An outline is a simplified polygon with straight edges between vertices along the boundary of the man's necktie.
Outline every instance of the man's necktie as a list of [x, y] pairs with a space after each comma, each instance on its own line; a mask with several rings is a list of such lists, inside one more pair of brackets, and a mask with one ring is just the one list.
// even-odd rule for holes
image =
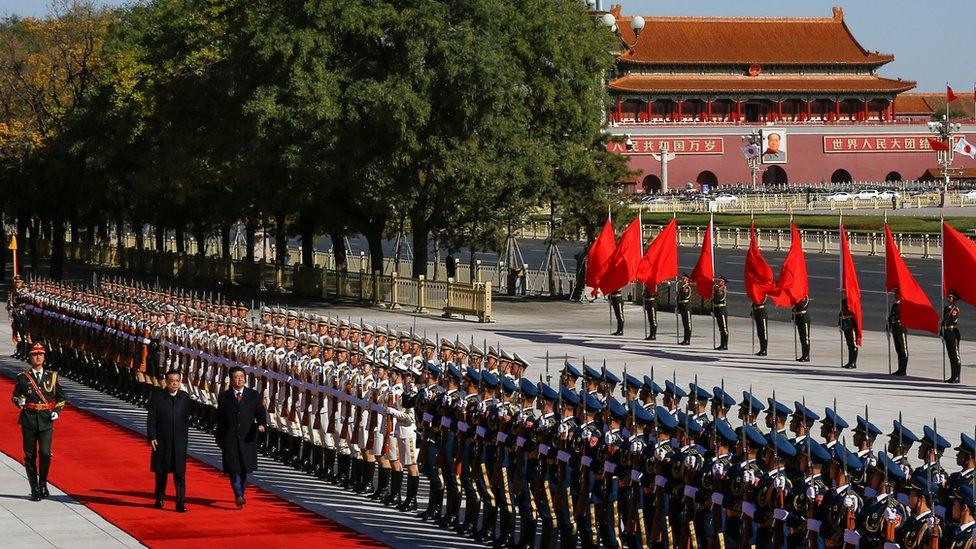
[[236, 401], [239, 405], [242, 399], [242, 392], [237, 392], [236, 395]]

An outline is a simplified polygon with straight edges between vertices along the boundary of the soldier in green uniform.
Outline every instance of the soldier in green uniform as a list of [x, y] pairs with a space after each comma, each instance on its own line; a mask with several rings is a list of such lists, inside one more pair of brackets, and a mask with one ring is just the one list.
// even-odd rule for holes
[[31, 501], [38, 501], [49, 496], [47, 485], [47, 479], [50, 468], [53, 424], [66, 403], [57, 373], [44, 368], [45, 356], [45, 347], [39, 343], [35, 343], [29, 353], [30, 370], [18, 374], [13, 394], [13, 401], [21, 410], [19, 417], [22, 433], [26, 472], [31, 491]]
[[692, 292], [690, 279], [686, 272], [681, 278], [678, 286], [677, 301], [677, 311], [681, 319], [683, 331], [683, 338], [679, 344], [682, 345], [690, 345], [692, 333], [692, 323], [690, 301]]
[[895, 300], [891, 307], [887, 322], [887, 330], [893, 342], [898, 361], [898, 369], [891, 375], [900, 376], [905, 376], [907, 372], [908, 356], [907, 331], [901, 323], [901, 314], [900, 293], [897, 287], [891, 289], [895, 297]]
[[941, 329], [951, 369], [951, 375], [945, 382], [955, 384], [960, 383], [961, 366], [960, 355], [960, 333], [958, 327], [958, 323], [960, 312], [956, 302], [959, 296], [952, 290], [947, 297], [946, 305], [944, 306]]
[[643, 295], [643, 307], [647, 318], [648, 326], [647, 334], [645, 337], [646, 340], [655, 340], [657, 329], [657, 290], [656, 286], [652, 288], [645, 285]]
[[759, 342], [760, 348], [755, 356], [766, 356], [768, 345], [768, 314], [766, 310], [766, 297], [764, 296], [761, 302], [752, 304], [751, 315], [755, 324], [756, 330], [756, 335]]
[[720, 336], [720, 343], [716, 350], [728, 350], [729, 332], [727, 302], [727, 279], [723, 276], [718, 278], [712, 296], [712, 310], [718, 329]]
[[856, 323], [853, 311], [850, 311], [846, 297], [841, 301], [838, 324], [843, 334], [846, 344], [848, 352], [848, 361], [841, 367], [845, 369], [856, 369], [856, 364], [858, 351], [856, 343], [856, 333], [855, 335]]
[[624, 325], [624, 320], [622, 306], [623, 308], [623, 299], [621, 291], [619, 289], [610, 293], [607, 297], [611, 308], [616, 320], [617, 330], [610, 335], [618, 336], [623, 335]]
[[801, 362], [810, 362], [810, 320], [808, 311], [809, 301], [809, 297], [803, 297], [797, 304], [793, 306], [792, 315], [796, 328], [801, 350], [801, 356], [795, 360]]

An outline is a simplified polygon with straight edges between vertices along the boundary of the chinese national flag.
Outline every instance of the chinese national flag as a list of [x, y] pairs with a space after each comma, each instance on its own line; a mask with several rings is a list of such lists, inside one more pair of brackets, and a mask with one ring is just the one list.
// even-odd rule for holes
[[955, 94], [951, 87], [952, 86], [947, 85], [947, 103], [951, 103], [956, 100], [959, 96]]
[[702, 248], [698, 261], [691, 274], [691, 280], [695, 283], [697, 293], [704, 299], [710, 299], [712, 296], [712, 291], [714, 284], [713, 243], [712, 235], [713, 231], [713, 220], [710, 218], [705, 236], [702, 243]]
[[621, 288], [636, 278], [637, 268], [642, 256], [642, 241], [640, 216], [638, 216], [628, 227], [620, 239], [613, 253], [609, 259], [604, 273], [600, 278], [599, 283], [601, 292], [606, 295]]
[[931, 138], [928, 138], [928, 142], [930, 147], [933, 151], [949, 151], [949, 144], [940, 140], [935, 139]]
[[585, 279], [586, 285], [592, 288], [591, 296], [596, 296], [599, 286], [599, 281], [606, 269], [608, 261], [613, 252], [616, 245], [614, 232], [612, 223], [608, 215], [604, 226], [596, 238], [588, 252]]
[[859, 347], [862, 343], [863, 328], [862, 330], [861, 295], [861, 291], [847, 237], [846, 231], [841, 221], [839, 230], [841, 243], [841, 277], [844, 295], [847, 301], [847, 305], [853, 316], [855, 324], [856, 343]]
[[923, 330], [938, 335], [940, 319], [930, 300], [908, 269], [893, 238], [889, 226], [885, 223], [886, 291], [891, 291], [898, 287], [901, 304], [901, 324], [907, 328]]
[[753, 303], [760, 304], [773, 287], [773, 271], [762, 255], [758, 245], [754, 224], [750, 226], [750, 243], [745, 262], [744, 281], [746, 293]]
[[780, 271], [776, 284], [775, 289], [768, 294], [773, 303], [780, 307], [793, 307], [809, 294], [809, 287], [806, 264], [801, 239], [795, 222], [791, 222], [791, 245]]
[[976, 282], [974, 282], [973, 275], [976, 271], [976, 243], [952, 227], [943, 222], [943, 290], [946, 296], [951, 291], [956, 292], [960, 299], [971, 304], [976, 304]]
[[672, 219], [670, 223], [659, 233], [648, 247], [638, 266], [636, 278], [649, 288], [655, 288], [664, 281], [675, 278], [678, 274], [677, 233], [676, 219]]

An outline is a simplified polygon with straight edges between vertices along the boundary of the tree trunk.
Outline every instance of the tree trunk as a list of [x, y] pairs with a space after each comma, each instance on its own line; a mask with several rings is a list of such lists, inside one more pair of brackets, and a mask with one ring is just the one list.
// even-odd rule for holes
[[29, 249], [31, 257], [31, 265], [32, 273], [40, 273], [40, 256], [38, 246], [40, 238], [40, 231], [41, 221], [36, 219], [31, 221], [28, 227], [30, 232], [29, 245]]
[[299, 221], [301, 245], [301, 261], [302, 265], [309, 268], [314, 267], [314, 248], [315, 228], [314, 217], [309, 211], [301, 211]]
[[427, 276], [427, 262], [429, 246], [428, 240], [429, 230], [425, 223], [425, 220], [411, 218], [411, 236], [413, 244], [413, 269], [412, 276], [415, 278], [421, 275]]
[[80, 233], [77, 220], [71, 220], [69, 225], [70, 231], [70, 239], [71, 243], [76, 245], [80, 243]]
[[123, 248], [125, 244], [125, 234], [124, 236], [125, 225], [122, 219], [118, 219], [115, 221], [116, 247], [119, 249]]
[[202, 257], [206, 255], [206, 232], [203, 226], [199, 224], [193, 224], [193, 236], [196, 241], [196, 255]]
[[55, 280], [61, 280], [63, 275], [63, 270], [65, 255], [64, 222], [59, 218], [53, 219], [53, 233], [52, 250], [50, 264], [50, 277]]
[[383, 262], [384, 258], [382, 243], [383, 226], [378, 227], [374, 226], [363, 232], [367, 240], [369, 249], [371, 269], [371, 273], [376, 273], [383, 274], [384, 270]]
[[157, 222], [154, 235], [155, 239], [155, 251], [158, 253], [165, 251], [165, 230], [162, 224]]
[[176, 250], [177, 253], [184, 254], [186, 253], [186, 247], [185, 232], [184, 227], [179, 223], [175, 228]]
[[288, 255], [287, 244], [287, 236], [285, 228], [285, 214], [280, 214], [275, 216], [275, 263], [284, 267]]
[[246, 247], [245, 256], [245, 260], [253, 263], [255, 259], [255, 247], [256, 225], [250, 219], [245, 226], [245, 243]]
[[473, 240], [469, 245], [469, 282], [473, 284], [477, 279], [477, 275], [476, 248]]
[[96, 233], [97, 229], [95, 223], [90, 223], [86, 225], [86, 230], [83, 236], [83, 241], [87, 244], [94, 245], [96, 242]]
[[221, 235], [221, 257], [226, 260], [231, 258], [231, 243], [230, 238], [231, 228], [231, 224], [225, 224], [220, 227]]
[[441, 241], [440, 234], [439, 232], [434, 235], [434, 248], [433, 271], [433, 280], [439, 280], [442, 273], [440, 271], [441, 245]]
[[97, 228], [98, 243], [103, 245], [109, 243], [109, 234], [107, 221], [103, 223], [99, 224]]
[[135, 243], [135, 247], [139, 250], [145, 249], [145, 243], [143, 231], [143, 223], [136, 221], [138, 222], [133, 223], [134, 231]]
[[348, 264], [347, 251], [345, 245], [345, 241], [342, 234], [337, 231], [330, 231], [329, 235], [332, 242], [332, 248], [335, 259], [336, 271], [348, 271]]

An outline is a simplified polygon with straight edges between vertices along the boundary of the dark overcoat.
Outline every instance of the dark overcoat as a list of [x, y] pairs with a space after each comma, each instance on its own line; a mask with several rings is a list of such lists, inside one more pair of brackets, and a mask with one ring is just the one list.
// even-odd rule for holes
[[156, 390], [151, 398], [147, 418], [147, 435], [149, 440], [157, 440], [157, 447], [151, 454], [151, 471], [158, 473], [185, 472], [191, 409], [191, 397], [181, 389], [174, 397], [164, 390]]
[[218, 395], [216, 442], [222, 453], [222, 470], [228, 474], [250, 473], [257, 470], [257, 459], [258, 451], [257, 442], [258, 426], [267, 426], [267, 414], [258, 392], [246, 387], [242, 391], [242, 398], [240, 404], [236, 401], [234, 389], [229, 389]]

